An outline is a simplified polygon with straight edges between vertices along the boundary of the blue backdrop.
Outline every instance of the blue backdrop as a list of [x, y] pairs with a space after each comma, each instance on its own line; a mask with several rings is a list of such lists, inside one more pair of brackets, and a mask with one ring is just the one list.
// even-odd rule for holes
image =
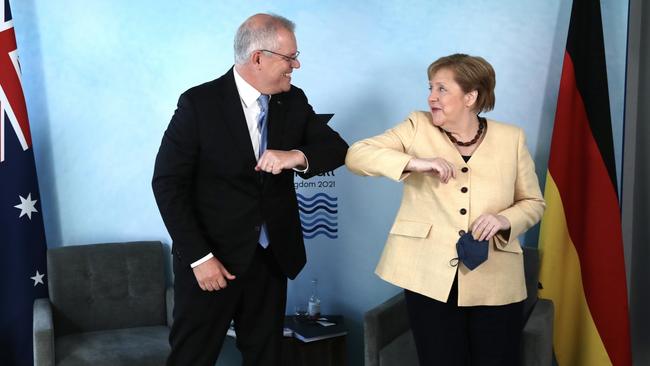
[[[171, 243], [155, 205], [150, 183], [155, 155], [180, 93], [188, 88], [221, 75], [233, 64], [232, 45], [235, 29], [246, 17], [257, 12], [275, 12], [295, 21], [302, 67], [294, 73], [294, 83], [304, 89], [318, 113], [335, 113], [330, 123], [349, 143], [381, 132], [402, 120], [414, 109], [426, 109], [427, 86], [426, 67], [438, 57], [459, 51], [485, 57], [497, 72], [496, 107], [488, 117], [523, 126], [543, 185], [571, 4], [571, 0], [537, 0], [381, 1], [187, 1], [119, 0], [90, 2], [77, 0], [45, 1], [25, 0], [12, 2], [25, 93], [31, 122], [48, 244], [52, 246], [112, 241], [157, 239]], [[319, 209], [325, 222], [313, 223], [315, 212], [304, 212], [314, 238], [307, 240], [308, 263], [302, 274], [289, 285], [288, 313], [309, 296], [311, 278], [318, 278], [323, 313], [344, 313], [351, 329], [348, 343], [351, 365], [362, 365], [362, 314], [399, 290], [379, 280], [373, 272], [401, 196], [401, 185], [385, 180], [354, 177], [344, 169], [309, 181], [295, 180], [306, 207], [318, 200], [330, 210]], [[613, 127], [617, 161], [620, 172], [627, 21], [627, 1], [602, 0]], [[223, 366], [238, 359], [232, 343], [227, 343]], [[536, 231], [526, 236], [526, 244], [536, 245]]]

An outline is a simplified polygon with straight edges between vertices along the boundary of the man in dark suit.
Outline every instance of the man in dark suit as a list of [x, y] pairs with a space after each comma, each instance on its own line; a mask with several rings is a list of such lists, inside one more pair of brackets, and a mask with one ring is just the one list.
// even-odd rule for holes
[[235, 39], [235, 66], [220, 78], [192, 88], [181, 95], [178, 106], [164, 135], [157, 157], [152, 185], [159, 209], [173, 241], [174, 293], [174, 321], [170, 336], [171, 352], [167, 365], [215, 365], [230, 321], [234, 319], [238, 347], [242, 353], [244, 365], [279, 365], [286, 298], [287, 278], [295, 278], [305, 264], [306, 259], [293, 180], [295, 170], [304, 178], [335, 169], [343, 164], [347, 148], [345, 141], [316, 116], [303, 91], [291, 85], [291, 72], [300, 67], [293, 23], [277, 15], [257, 14], [246, 20], [238, 29]]

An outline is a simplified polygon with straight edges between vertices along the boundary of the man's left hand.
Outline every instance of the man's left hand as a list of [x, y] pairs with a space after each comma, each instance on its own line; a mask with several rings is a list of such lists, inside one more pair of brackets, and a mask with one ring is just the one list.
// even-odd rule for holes
[[261, 156], [255, 168], [256, 171], [262, 171], [276, 175], [279, 174], [286, 169], [303, 168], [307, 166], [305, 155], [301, 152], [296, 150], [288, 151], [274, 150], [268, 149]]

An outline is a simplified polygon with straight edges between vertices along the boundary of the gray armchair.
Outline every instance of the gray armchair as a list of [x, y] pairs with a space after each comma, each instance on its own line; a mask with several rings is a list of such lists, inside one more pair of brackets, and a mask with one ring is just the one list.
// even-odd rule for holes
[[[367, 312], [364, 317], [365, 361], [365, 366], [417, 366], [418, 362], [414, 340], [410, 327], [403, 292], [401, 292]], [[554, 309], [551, 300], [538, 299], [539, 256], [536, 248], [524, 247], [524, 262], [526, 282], [528, 297], [524, 304], [524, 315], [526, 320], [522, 335], [521, 354], [521, 366], [548, 366], [552, 364], [552, 345]]]
[[110, 365], [163, 365], [169, 352], [168, 338], [173, 296], [171, 289], [166, 289], [164, 250], [161, 242], [130, 242], [124, 243], [98, 244], [62, 247], [48, 250], [47, 255], [49, 283], [49, 299], [37, 299], [34, 303], [33, 332], [34, 362], [35, 366]]

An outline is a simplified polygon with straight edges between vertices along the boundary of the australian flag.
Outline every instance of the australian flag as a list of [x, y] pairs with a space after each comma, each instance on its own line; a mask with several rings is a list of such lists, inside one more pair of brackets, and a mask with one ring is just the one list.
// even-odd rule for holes
[[32, 340], [32, 310], [34, 299], [47, 296], [46, 258], [46, 245], [35, 164], [26, 106], [21, 84], [16, 42], [9, 0], [0, 0], [0, 248], [1, 252], [0, 257], [0, 365], [33, 365]]

